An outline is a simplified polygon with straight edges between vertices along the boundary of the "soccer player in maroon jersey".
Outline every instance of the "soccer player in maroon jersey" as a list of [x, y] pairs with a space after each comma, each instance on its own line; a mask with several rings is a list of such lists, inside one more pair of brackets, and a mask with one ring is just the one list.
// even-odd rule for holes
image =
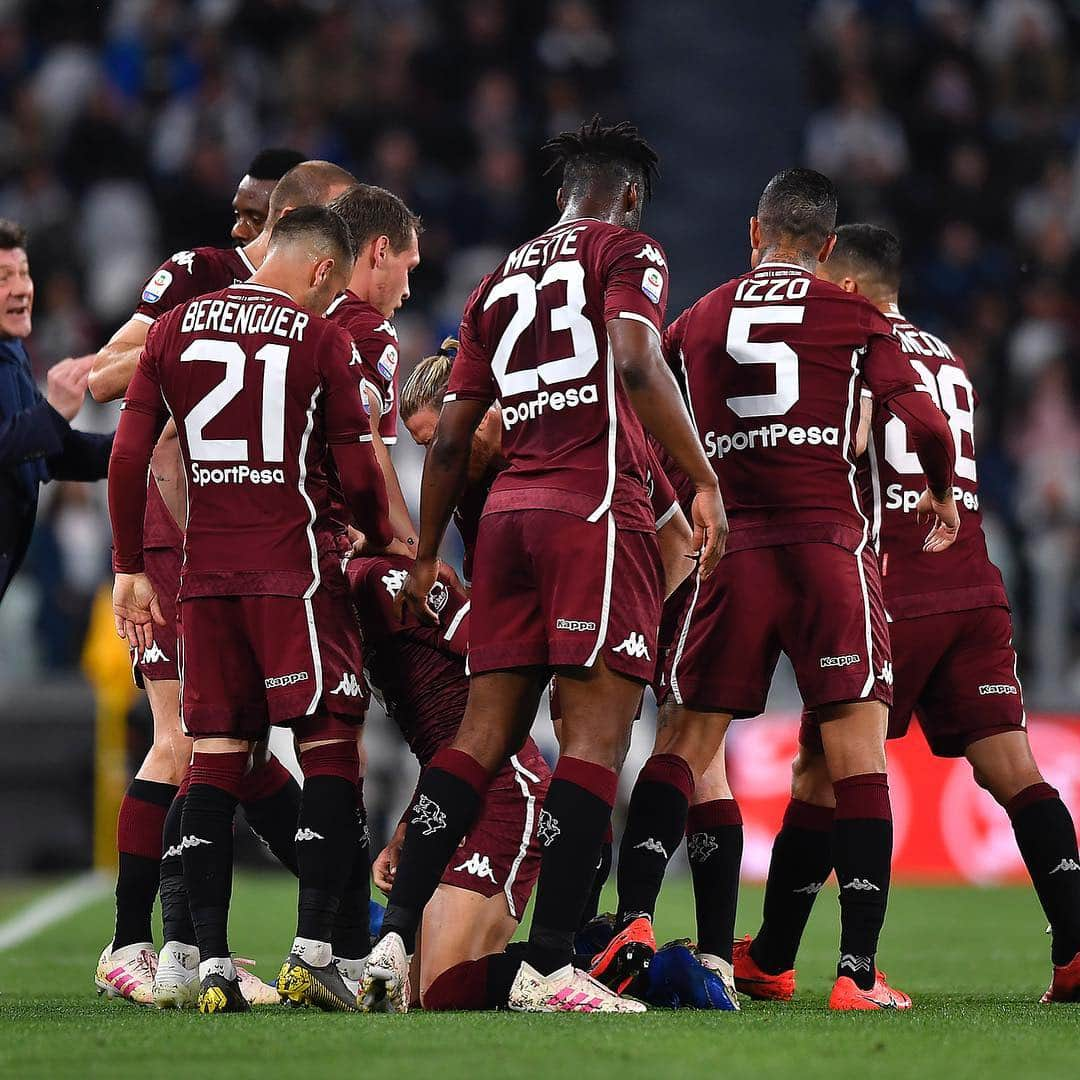
[[395, 535], [415, 550], [415, 532], [388, 449], [397, 440], [397, 372], [399, 360], [398, 335], [391, 318], [409, 297], [409, 274], [419, 263], [420, 221], [395, 194], [377, 186], [359, 185], [338, 196], [330, 205], [346, 220], [358, 252], [348, 289], [330, 305], [326, 316], [349, 332], [357, 349], [361, 395], [372, 422], [373, 446], [386, 480]]
[[[184, 489], [175, 431], [170, 424], [153, 457], [144, 530], [146, 568], [166, 617], [152, 647], [135, 653], [132, 660], [139, 681], [145, 687], [154, 720], [154, 741], [122, 801], [118, 823], [119, 864], [114, 937], [99, 959], [95, 980], [100, 990], [107, 990], [139, 1004], [182, 1005], [194, 991], [197, 956], [180, 867], [182, 778], [191, 758], [190, 740], [181, 733], [175, 603], [180, 575]], [[181, 302], [247, 278], [262, 261], [272, 225], [295, 206], [326, 202], [356, 182], [350, 173], [329, 162], [311, 161], [292, 168], [272, 192], [265, 232], [242, 248], [200, 248], [175, 254], [146, 282], [137, 311], [98, 354], [90, 377], [90, 390], [99, 402], [122, 396], [132, 376], [149, 330], [156, 320]], [[263, 749], [246, 778], [243, 803], [248, 821], [279, 859], [295, 873], [295, 821], [300, 798], [298, 785], [280, 761]], [[160, 879], [165, 944], [160, 954], [153, 953], [151, 915]], [[242, 985], [256, 1003], [268, 1003], [263, 982], [241, 971]]]
[[234, 222], [230, 235], [241, 244], [248, 244], [259, 236], [265, 227], [269, 213], [269, 201], [274, 188], [282, 177], [293, 168], [306, 160], [305, 155], [295, 150], [283, 148], [268, 148], [257, 153], [238, 184], [232, 203]]
[[380, 938], [370, 956], [360, 994], [363, 1009], [406, 1009], [407, 969], [420, 917], [459, 841], [475, 819], [491, 777], [524, 742], [551, 674], [559, 671], [563, 709], [562, 753], [539, 819], [542, 862], [528, 947], [509, 994], [510, 1008], [522, 1011], [640, 1011], [644, 1006], [617, 997], [571, 966], [573, 939], [587, 898], [615, 793], [618, 768], [644, 683], [652, 677], [663, 582], [646, 482], [648, 460], [642, 423], [657, 436], [695, 484], [694, 537], [707, 578], [721, 555], [726, 524], [717, 484], [660, 351], [660, 329], [667, 289], [667, 263], [658, 245], [637, 229], [657, 157], [631, 125], [604, 126], [598, 119], [547, 144], [563, 166], [557, 225], [516, 249], [476, 288], [463, 313], [459, 350], [423, 476], [418, 559], [398, 596], [423, 618], [436, 621], [426, 599], [437, 577], [439, 544], [465, 482], [473, 433], [497, 398], [503, 413], [502, 451], [508, 463], [488, 495], [479, 531], [471, 603], [469, 704], [452, 746], [438, 751], [421, 780]]
[[162, 613], [144, 568], [142, 535], [146, 496], [143, 481], [154, 443], [172, 415], [190, 478], [179, 608], [182, 651], [182, 710], [185, 727], [195, 740], [191, 779], [183, 811], [183, 868], [201, 958], [199, 1008], [205, 1012], [246, 1010], [226, 939], [232, 868], [232, 820], [253, 743], [274, 723], [293, 729], [305, 780], [296, 837], [300, 884], [297, 935], [277, 981], [279, 994], [334, 1010], [353, 1007], [331, 956], [330, 931], [355, 848], [358, 757], [354, 728], [362, 720], [366, 701], [358, 637], [331, 530], [327, 459], [332, 456], [349, 510], [358, 526], [376, 546], [389, 542], [385, 488], [370, 445], [370, 428], [349, 369], [353, 346], [344, 332], [318, 316], [347, 281], [352, 268], [352, 243], [341, 217], [321, 207], [300, 207], [275, 225], [263, 264], [251, 280], [182, 304], [155, 323], [125, 399], [110, 468], [110, 510], [114, 533], [114, 606], [118, 630], [134, 646], [149, 648]]
[[[483, 809], [448, 866], [424, 911], [413, 991], [427, 1009], [480, 1009], [506, 1007], [509, 988], [520, 960], [502, 953], [517, 927], [533, 889], [539, 867], [538, 812], [548, 788], [550, 769], [531, 739], [499, 770], [488, 790]], [[464, 658], [468, 641], [469, 601], [444, 568], [428, 600], [439, 616], [439, 626], [431, 627], [408, 611], [402, 621], [394, 610], [394, 601], [412, 561], [399, 555], [353, 558], [345, 568], [363, 640], [365, 668], [372, 686], [424, 769], [440, 747], [448, 745], [461, 723], [469, 690]], [[375, 884], [389, 894], [405, 832], [404, 819], [374, 865]]]
[[[713, 578], [695, 587], [672, 657], [658, 745], [697, 778], [713, 760], [730, 720], [762, 713], [779, 652], [790, 656], [805, 705], [815, 709], [838, 810], [832, 839], [841, 886], [841, 948], [830, 1008], [841, 1009], [908, 1008], [910, 998], [889, 988], [875, 966], [875, 955], [888, 895], [892, 829], [884, 750], [886, 707], [892, 701], [889, 645], [876, 556], [856, 485], [855, 437], [861, 388], [870, 388], [879, 404], [904, 421], [929, 487], [917, 500], [919, 512], [933, 519], [923, 550], [943, 552], [956, 537], [960, 524], [952, 493], [953, 442], [947, 422], [928, 395], [919, 391], [917, 375], [892, 335], [890, 323], [868, 302], [814, 277], [814, 268], [828, 258], [835, 240], [836, 195], [830, 180], [810, 170], [791, 168], [767, 184], [750, 227], [753, 270], [709, 293], [675, 321], [665, 336], [670, 357], [684, 370], [689, 406], [725, 493], [731, 524], [728, 553]], [[680, 788], [647, 763], [635, 789], [621, 849], [619, 914], [626, 925], [651, 914], [669, 854], [684, 834], [690, 789]], [[719, 959], [731, 963], [730, 946], [719, 945]]]
[[[1080, 860], [1073, 821], [1057, 791], [1044, 781], [1029, 745], [1007, 598], [1000, 573], [989, 559], [981, 523], [974, 442], [974, 412], [978, 399], [963, 362], [944, 341], [908, 323], [897, 306], [902, 267], [899, 241], [883, 228], [859, 224], [838, 228], [836, 248], [818, 273], [847, 292], [864, 296], [888, 318], [899, 346], [911, 362], [927, 395], [940, 404], [949, 421], [955, 443], [954, 497], [965, 507], [964, 527], [956, 544], [942, 555], [924, 555], [917, 544], [923, 530], [911, 477], [918, 472], [904, 424], [874, 403], [869, 452], [881, 475], [869, 492], [875, 526], [880, 532], [883, 593], [889, 617], [895, 687], [887, 737], [904, 737], [914, 713], [935, 756], [968, 758], [976, 781], [989, 791], [1010, 816], [1018, 846], [1052, 930], [1053, 977], [1043, 1002], [1080, 1001]], [[806, 722], [793, 772], [791, 804], [773, 849], [761, 931], [737, 945], [735, 969], [740, 988], [754, 996], [787, 999], [795, 992], [795, 955], [815, 897], [833, 867], [831, 841], [834, 801], [816, 729]]]

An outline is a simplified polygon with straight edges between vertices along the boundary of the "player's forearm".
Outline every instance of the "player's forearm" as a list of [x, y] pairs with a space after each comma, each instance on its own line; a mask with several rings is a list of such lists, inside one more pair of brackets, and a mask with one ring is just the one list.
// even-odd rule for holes
[[386, 484], [370, 443], [352, 442], [333, 444], [332, 451], [346, 502], [357, 528], [365, 534], [371, 544], [377, 548], [385, 547], [394, 537], [389, 518]]
[[181, 530], [186, 529], [186, 477], [183, 471], [183, 463], [177, 429], [174, 422], [170, 419], [160, 437], [151, 457], [151, 474], [167, 508]]
[[912, 391], [893, 398], [888, 402], [888, 409], [903, 421], [911, 438], [914, 451], [922, 466], [930, 489], [936, 497], [944, 498], [952, 488], [955, 459], [955, 448], [952, 434], [945, 416], [925, 392]]
[[108, 502], [113, 535], [113, 568], [116, 573], [139, 573], [143, 571], [143, 523], [145, 511], [147, 473], [155, 436], [152, 417], [144, 413], [126, 411], [121, 415], [110, 458], [108, 480]]
[[113, 340], [103, 347], [96, 356], [88, 378], [89, 391], [96, 402], [105, 402], [115, 400], [123, 397], [137, 367], [144, 343], [122, 340]]
[[389, 449], [377, 433], [373, 432], [372, 444], [375, 455], [381, 469], [386, 487], [389, 509], [389, 519], [395, 536], [409, 545], [410, 549], [415, 551], [417, 536], [391, 457]]
[[471, 439], [471, 432], [464, 438], [461, 433], [444, 429], [441, 424], [429, 451], [422, 474], [420, 509], [420, 532], [417, 548], [417, 557], [423, 559], [436, 559], [454, 508], [461, 498], [466, 483]]

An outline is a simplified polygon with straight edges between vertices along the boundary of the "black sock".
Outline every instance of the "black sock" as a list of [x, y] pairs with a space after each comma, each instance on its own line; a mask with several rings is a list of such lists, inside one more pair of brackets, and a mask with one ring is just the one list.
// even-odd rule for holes
[[245, 817], [251, 828], [283, 866], [295, 875], [299, 876], [295, 838], [301, 803], [301, 787], [275, 757], [268, 762], [247, 779], [241, 802]]
[[153, 940], [151, 921], [154, 902], [158, 891], [158, 863], [160, 859], [164, 819], [177, 791], [174, 785], [136, 778], [132, 780], [121, 804], [117, 825], [118, 871], [115, 894], [116, 900], [113, 948], [118, 949], [127, 945]]
[[886, 774], [854, 775], [834, 783], [836, 802], [833, 831], [833, 857], [840, 889], [841, 927], [840, 955], [836, 977], [848, 976], [863, 990], [872, 989], [876, 978], [876, 952], [887, 906], [890, 878], [893, 830]]
[[1052, 962], [1057, 965], [1068, 964], [1080, 950], [1080, 859], [1073, 820], [1057, 791], [1050, 784], [1040, 783], [1024, 789], [1007, 804], [1006, 809], [1010, 817], [1018, 846], [1052, 930]]
[[540, 974], [548, 974], [571, 962], [574, 939], [594, 877], [604, 833], [609, 823], [617, 785], [617, 773], [598, 765], [562, 756], [555, 769], [538, 823], [538, 836], [542, 845], [540, 870], [533, 918], [526, 958]]
[[352, 865], [334, 922], [332, 942], [335, 957], [346, 959], [359, 959], [366, 956], [370, 950], [370, 850], [366, 819], [362, 804], [362, 797], [358, 796], [357, 819], [357, 837], [354, 845]]
[[694, 893], [699, 951], [731, 962], [743, 844], [743, 824], [739, 807], [735, 799], [716, 799], [690, 807], [687, 822], [687, 843]]
[[174, 941], [191, 946], [195, 946], [196, 936], [191, 918], [187, 892], [183, 878], [182, 849], [182, 814], [186, 795], [177, 795], [167, 814], [163, 834], [163, 853], [160, 865], [160, 890], [164, 943]]
[[632, 792], [621, 845], [617, 876], [619, 901], [618, 922], [620, 926], [641, 915], [652, 917], [670, 858], [682, 841], [685, 831], [689, 802], [694, 786], [693, 773], [686, 761], [674, 754], [653, 755], [644, 765]]
[[467, 754], [452, 748], [444, 748], [436, 753], [421, 777], [416, 798], [409, 810], [405, 840], [379, 938], [396, 931], [402, 938], [407, 952], [414, 952], [416, 935], [424, 907], [433, 895], [453, 853], [474, 822], [481, 807], [489, 778], [477, 761]]
[[832, 808], [811, 804], [792, 798], [785, 812], [782, 827], [774, 842], [765, 891], [762, 925], [750, 948], [752, 959], [763, 972], [777, 974], [793, 969], [800, 942], [817, 896], [832, 871], [832, 831], [834, 812]]
[[599, 860], [595, 871], [591, 888], [582, 916], [581, 925], [583, 927], [597, 916], [601, 897], [605, 885], [610, 875], [613, 861], [613, 837], [609, 820], [606, 834], [601, 845]]
[[299, 876], [299, 895], [297, 936], [329, 943], [344, 887], [352, 869], [358, 829], [355, 810], [356, 782], [336, 775], [305, 776], [298, 828], [295, 833]]
[[[201, 960], [230, 956], [227, 927], [232, 883], [233, 853], [233, 819], [237, 802], [236, 794], [222, 788], [194, 780], [185, 798], [182, 819], [182, 864]], [[228, 757], [224, 754], [207, 756]]]

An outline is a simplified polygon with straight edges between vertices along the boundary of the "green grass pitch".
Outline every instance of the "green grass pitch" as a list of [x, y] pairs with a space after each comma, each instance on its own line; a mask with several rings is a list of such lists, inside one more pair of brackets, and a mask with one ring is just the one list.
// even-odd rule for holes
[[[821, 895], [800, 960], [798, 998], [790, 1005], [746, 1003], [740, 1014], [657, 1011], [642, 1017], [543, 1016], [415, 1013], [404, 1017], [331, 1015], [274, 1008], [243, 1016], [204, 1017], [191, 1013], [159, 1013], [96, 997], [92, 989], [93, 966], [111, 928], [111, 902], [103, 899], [0, 957], [0, 1078], [113, 1077], [363, 1077], [396, 1080], [548, 1076], [571, 1080], [599, 1077], [788, 1077], [798, 1080], [864, 1075], [870, 1080], [889, 1078], [1057, 1078], [1077, 1075], [1080, 1006], [1041, 1007], [1036, 1002], [1049, 977], [1048, 945], [1037, 903], [1028, 889], [895, 888], [880, 962], [900, 986], [912, 994], [916, 1007], [910, 1014], [830, 1015], [824, 1006], [835, 961], [836, 893]], [[238, 952], [258, 959], [257, 973], [271, 979], [291, 939], [294, 885], [283, 876], [244, 876], [237, 880], [231, 937]], [[692, 932], [692, 905], [686, 880], [673, 880], [664, 891], [657, 927], [660, 941]], [[740, 931], [753, 930], [760, 912], [761, 890], [747, 888], [741, 901]], [[32, 893], [0, 888], [0, 912], [9, 917]]]

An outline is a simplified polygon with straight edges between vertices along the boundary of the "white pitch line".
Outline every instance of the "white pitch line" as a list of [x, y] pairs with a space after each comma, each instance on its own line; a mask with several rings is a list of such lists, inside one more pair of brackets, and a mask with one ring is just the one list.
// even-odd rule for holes
[[108, 893], [110, 885], [108, 878], [94, 871], [88, 871], [33, 902], [10, 918], [0, 924], [0, 952], [14, 947], [26, 941], [55, 923], [75, 913]]

